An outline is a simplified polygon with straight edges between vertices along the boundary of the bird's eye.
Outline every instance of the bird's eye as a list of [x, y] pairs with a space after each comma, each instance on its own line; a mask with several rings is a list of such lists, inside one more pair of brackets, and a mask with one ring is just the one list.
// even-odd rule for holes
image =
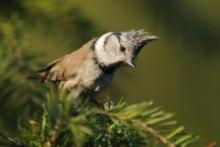
[[123, 46], [121, 46], [120, 49], [121, 52], [123, 52], [127, 49]]

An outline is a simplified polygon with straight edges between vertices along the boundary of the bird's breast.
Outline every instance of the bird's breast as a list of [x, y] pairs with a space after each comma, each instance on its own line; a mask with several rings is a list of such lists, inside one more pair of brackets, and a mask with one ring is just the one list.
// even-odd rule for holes
[[107, 87], [111, 81], [113, 77], [114, 73], [104, 72], [103, 71], [93, 60], [89, 60], [88, 62], [83, 62], [80, 66], [79, 70], [77, 71], [77, 75], [78, 76], [74, 77], [74, 81], [77, 81], [74, 87], [72, 86], [71, 90], [79, 92], [78, 96], [79, 95], [83, 95], [90, 96], [96, 93], [101, 91]]

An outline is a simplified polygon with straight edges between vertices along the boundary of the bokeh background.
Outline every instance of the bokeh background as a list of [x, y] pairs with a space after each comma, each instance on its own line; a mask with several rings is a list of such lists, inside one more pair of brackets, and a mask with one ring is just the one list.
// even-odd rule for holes
[[177, 119], [191, 131], [199, 134], [204, 138], [208, 140], [220, 141], [220, 48], [220, 8], [219, 10], [220, 2], [216, 0], [202, 0], [198, 1], [186, 0], [112, 0], [105, 1], [101, 0], [40, 0], [36, 1], [24, 0], [1, 0], [0, 3], [0, 117], [0, 130], [12, 134], [16, 134], [16, 121], [18, 117], [29, 115], [36, 110], [34, 106], [40, 103], [39, 98], [42, 93], [35, 92], [36, 87], [40, 88], [25, 78], [33, 71], [37, 69], [42, 65], [76, 49], [84, 43], [92, 38], [109, 31], [125, 31], [133, 29], [144, 29], [160, 37], [160, 40], [151, 43], [143, 49], [136, 63], [137, 67], [135, 70], [128, 68], [121, 69], [110, 87], [102, 96], [110, 96], [117, 100], [122, 97], [130, 103], [141, 102], [147, 100], [154, 100], [156, 104], [160, 105], [165, 109], [177, 114]]

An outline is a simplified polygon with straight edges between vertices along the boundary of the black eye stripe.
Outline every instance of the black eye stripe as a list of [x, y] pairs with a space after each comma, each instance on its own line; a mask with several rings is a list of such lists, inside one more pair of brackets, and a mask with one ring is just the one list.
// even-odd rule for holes
[[111, 35], [108, 35], [105, 39], [104, 43], [104, 47], [105, 47]]
[[121, 37], [120, 39], [121, 33], [117, 32], [113, 32], [115, 33], [111, 33], [116, 36], [120, 44], [121, 40]]
[[113, 34], [116, 38], [117, 38], [119, 43], [121, 42], [120, 35], [122, 34], [118, 32], [116, 32], [109, 34], [105, 39], [104, 43], [104, 47], [105, 47], [108, 41]]

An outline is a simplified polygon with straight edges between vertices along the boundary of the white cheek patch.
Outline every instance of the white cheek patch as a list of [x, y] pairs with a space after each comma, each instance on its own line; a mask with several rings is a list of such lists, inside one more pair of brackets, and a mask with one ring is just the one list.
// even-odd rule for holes
[[95, 50], [97, 57], [98, 61], [103, 63], [107, 65], [111, 64], [112, 61], [111, 60], [109, 57], [108, 53], [106, 52], [104, 48], [105, 44], [105, 41], [107, 37], [111, 34], [112, 34], [112, 32], [108, 32], [110, 33], [107, 33], [103, 35], [96, 41], [95, 46]]
[[117, 54], [117, 48], [118, 50], [120, 46], [118, 38], [116, 36], [110, 35], [112, 36], [109, 36], [106, 38], [104, 46], [107, 53], [110, 53], [112, 55]]
[[105, 41], [108, 35], [112, 34], [112, 32], [108, 32], [110, 33], [107, 33], [103, 35], [96, 41], [95, 45], [95, 49], [98, 50], [103, 50]]

